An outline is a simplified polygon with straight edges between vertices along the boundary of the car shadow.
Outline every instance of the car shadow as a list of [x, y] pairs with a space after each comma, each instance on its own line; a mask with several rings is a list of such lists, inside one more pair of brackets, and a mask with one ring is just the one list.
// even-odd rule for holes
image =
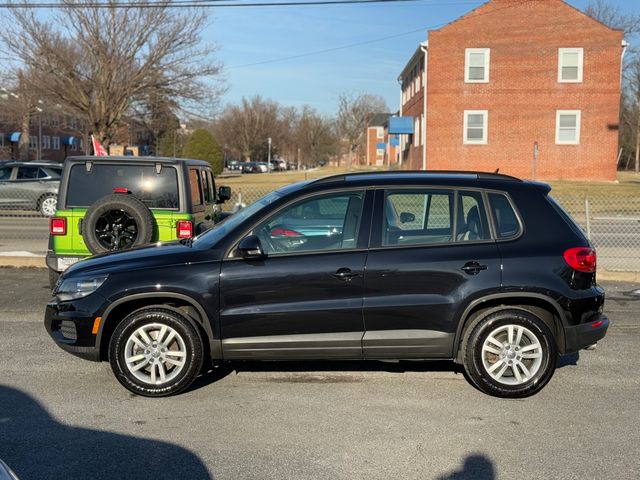
[[450, 473], [437, 477], [437, 480], [494, 480], [496, 477], [493, 463], [490, 458], [482, 454], [473, 454], [466, 457], [461, 468]]
[[[88, 479], [157, 478], [214, 479], [203, 463], [194, 453], [171, 443], [103, 431], [65, 425], [55, 420], [40, 403], [24, 392], [7, 386], [0, 385], [0, 456], [21, 479]], [[100, 406], [96, 406], [96, 414], [100, 413]]]
[[579, 362], [580, 356], [579, 352], [559, 356], [557, 361], [556, 368], [560, 369], [569, 366], [577, 366], [578, 362]]
[[[199, 389], [216, 382], [231, 374], [240, 374], [245, 372], [258, 373], [301, 373], [299, 378], [289, 378], [287, 381], [305, 383], [323, 382], [328, 383], [339, 383], [342, 381], [334, 375], [327, 379], [323, 379], [327, 374], [343, 372], [353, 373], [362, 372], [382, 372], [395, 373], [418, 372], [449, 372], [457, 374], [463, 373], [463, 367], [451, 361], [392, 361], [368, 360], [338, 361], [324, 360], [322, 361], [241, 361], [225, 362], [205, 370], [188, 389], [188, 391]], [[274, 382], [283, 381], [275, 377]], [[343, 382], [348, 380], [342, 379]]]

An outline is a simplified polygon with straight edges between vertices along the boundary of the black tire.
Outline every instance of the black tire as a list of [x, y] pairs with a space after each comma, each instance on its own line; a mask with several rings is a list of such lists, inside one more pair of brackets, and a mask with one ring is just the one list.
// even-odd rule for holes
[[[85, 244], [91, 253], [96, 254], [129, 248], [151, 242], [154, 234], [154, 218], [150, 210], [137, 198], [128, 194], [113, 194], [103, 197], [90, 206], [82, 222], [82, 233]], [[112, 237], [99, 238], [96, 229], [102, 227], [105, 221], [103, 216], [111, 212], [121, 213], [128, 216], [131, 220], [131, 231], [124, 229], [119, 231], [113, 230], [113, 234], [109, 233]], [[134, 235], [130, 232], [135, 231], [135, 235], [131, 238], [117, 237], [118, 233], [126, 231], [126, 235]], [[113, 229], [117, 228], [115, 222], [112, 224], [106, 223], [107, 227]], [[107, 245], [110, 240], [114, 245]]]
[[[203, 342], [197, 329], [178, 311], [161, 306], [144, 307], [132, 313], [117, 326], [110, 340], [109, 349], [109, 360], [115, 376], [124, 387], [136, 394], [149, 397], [162, 397], [177, 394], [190, 386], [202, 368], [204, 355]], [[165, 350], [173, 351], [173, 356], [160, 352], [162, 343], [148, 349], [149, 353], [133, 342], [132, 337], [141, 328], [146, 329], [147, 337], [152, 341], [158, 337], [163, 328], [167, 328], [164, 339], [168, 338], [172, 331], [177, 332], [166, 346]], [[184, 365], [179, 367], [169, 361], [184, 358]], [[158, 380], [160, 373], [160, 364], [165, 373], [166, 381]], [[137, 363], [131, 359], [141, 355], [144, 357]], [[143, 366], [134, 372], [131, 370], [139, 366], [142, 362]], [[184, 352], [184, 356], [177, 357], [177, 352]], [[152, 375], [156, 378], [155, 383], [151, 383]], [[127, 356], [132, 367], [127, 366]], [[148, 377], [146, 381], [142, 377]]]
[[57, 272], [49, 268], [48, 270], [49, 282], [51, 290], [53, 290], [59, 278], [60, 274]]
[[[545, 322], [529, 311], [514, 309], [506, 309], [489, 314], [469, 329], [464, 344], [463, 365], [470, 380], [478, 389], [487, 394], [503, 398], [521, 398], [531, 396], [538, 392], [547, 384], [554, 374], [557, 358], [557, 349], [553, 334]], [[502, 347], [488, 339], [490, 335], [501, 343]], [[512, 326], [512, 341], [509, 343], [510, 325]]]

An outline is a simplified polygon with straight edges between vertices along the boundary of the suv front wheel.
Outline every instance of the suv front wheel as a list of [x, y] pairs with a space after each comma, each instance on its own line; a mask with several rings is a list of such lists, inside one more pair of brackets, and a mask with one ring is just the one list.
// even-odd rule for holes
[[488, 315], [471, 328], [466, 339], [463, 364], [468, 375], [475, 386], [485, 393], [502, 398], [520, 398], [530, 396], [541, 390], [552, 377], [556, 367], [557, 351], [552, 332], [544, 322], [531, 312], [517, 309], [506, 309]]
[[187, 388], [199, 373], [203, 363], [203, 344], [199, 333], [185, 317], [176, 311], [162, 306], [139, 309], [128, 316], [117, 326], [110, 341], [109, 358], [113, 372], [122, 385], [136, 394], [152, 397], [160, 397], [175, 394]]

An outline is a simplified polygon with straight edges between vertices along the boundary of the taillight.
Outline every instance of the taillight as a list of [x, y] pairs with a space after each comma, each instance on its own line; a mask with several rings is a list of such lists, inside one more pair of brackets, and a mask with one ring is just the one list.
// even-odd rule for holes
[[177, 222], [177, 234], [178, 238], [189, 238], [193, 236], [193, 225], [191, 221], [182, 220]]
[[50, 235], [66, 235], [66, 218], [54, 217], [50, 219]]
[[280, 227], [275, 227], [277, 228], [272, 229], [270, 233], [271, 237], [299, 237], [303, 236], [301, 233], [294, 230], [289, 229]]
[[115, 193], [122, 193], [126, 194], [130, 192], [129, 191], [127, 188], [123, 187], [117, 187], [113, 189], [114, 194]]
[[564, 258], [567, 264], [575, 270], [580, 272], [591, 273], [596, 272], [596, 252], [593, 248], [579, 247], [567, 249], [564, 253]]

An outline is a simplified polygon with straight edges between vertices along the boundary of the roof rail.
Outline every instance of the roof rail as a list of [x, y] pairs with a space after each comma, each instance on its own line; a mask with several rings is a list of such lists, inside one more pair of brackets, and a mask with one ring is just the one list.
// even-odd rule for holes
[[517, 181], [521, 182], [522, 180], [516, 177], [508, 175], [492, 172], [465, 171], [445, 170], [396, 170], [392, 171], [367, 171], [355, 172], [332, 175], [320, 178], [311, 182], [317, 184], [335, 182], [346, 181], [348, 177], [354, 177], [370, 175], [393, 175], [410, 174], [433, 175], [467, 175], [476, 176], [477, 179], [491, 179]]

